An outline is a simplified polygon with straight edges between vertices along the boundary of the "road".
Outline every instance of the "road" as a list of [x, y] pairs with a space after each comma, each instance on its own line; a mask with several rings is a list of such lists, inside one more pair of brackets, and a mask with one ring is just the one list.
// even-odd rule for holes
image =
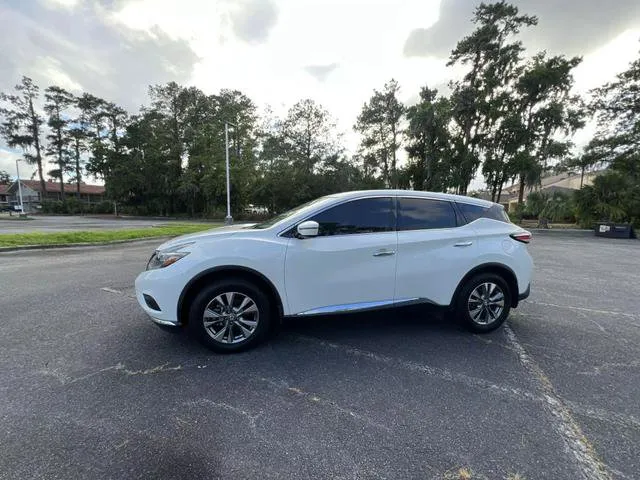
[[133, 280], [143, 267], [155, 243], [0, 254], [0, 452], [0, 479], [101, 478], [267, 479], [272, 478], [373, 478], [445, 479], [463, 467], [472, 470], [474, 479], [634, 479], [640, 477], [640, 314], [637, 297], [640, 280], [640, 241], [548, 236], [536, 238], [530, 248], [537, 265], [531, 298], [514, 313], [508, 327], [487, 335], [472, 335], [448, 319], [414, 310], [286, 322], [281, 332], [263, 347], [237, 355], [214, 355], [184, 335], [167, 334], [150, 323], [132, 298]]
[[0, 234], [13, 233], [52, 232], [59, 232], [81, 230], [97, 230], [114, 229], [143, 228], [170, 223], [172, 220], [142, 219], [112, 218], [87, 217], [79, 216], [51, 216], [39, 215], [31, 217], [33, 220], [17, 220], [15, 216], [11, 217], [7, 214], [0, 214]]

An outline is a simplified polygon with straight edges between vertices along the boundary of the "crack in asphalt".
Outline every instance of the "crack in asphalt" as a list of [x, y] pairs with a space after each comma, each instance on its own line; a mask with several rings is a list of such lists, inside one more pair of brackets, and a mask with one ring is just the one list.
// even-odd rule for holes
[[165, 372], [183, 370], [184, 366], [180, 365], [170, 367], [168, 362], [157, 366], [140, 370], [133, 370], [127, 369], [125, 365], [121, 363], [103, 368], [81, 376], [73, 378], [57, 369], [47, 369], [39, 370], [38, 373], [55, 378], [63, 385], [68, 385], [83, 381], [109, 371], [117, 371], [127, 376], [148, 375]]
[[257, 421], [263, 414], [262, 410], [256, 414], [252, 414], [252, 413], [224, 402], [218, 402], [205, 398], [204, 398], [183, 403], [186, 406], [200, 406], [204, 405], [232, 412], [241, 416], [248, 420], [251, 430], [254, 431], [257, 427]]
[[304, 398], [310, 402], [316, 404], [330, 407], [340, 413], [351, 418], [356, 419], [368, 425], [388, 432], [393, 431], [389, 427], [373, 420], [367, 416], [337, 404], [335, 401], [320, 397], [320, 396], [314, 393], [307, 392], [297, 387], [290, 386], [285, 380], [275, 380], [263, 377], [260, 377], [259, 380], [275, 388], [284, 390], [294, 395]]

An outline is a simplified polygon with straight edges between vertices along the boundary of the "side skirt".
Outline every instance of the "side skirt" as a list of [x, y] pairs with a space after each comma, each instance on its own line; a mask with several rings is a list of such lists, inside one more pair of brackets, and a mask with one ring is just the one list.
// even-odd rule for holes
[[287, 316], [287, 318], [295, 318], [315, 316], [351, 313], [357, 313], [404, 307], [415, 305], [419, 305], [432, 306], [442, 308], [448, 308], [445, 306], [438, 305], [428, 299], [422, 298], [408, 298], [406, 299], [390, 300], [371, 302], [367, 302], [348, 304], [335, 305], [317, 308], [309, 310], [296, 314]]

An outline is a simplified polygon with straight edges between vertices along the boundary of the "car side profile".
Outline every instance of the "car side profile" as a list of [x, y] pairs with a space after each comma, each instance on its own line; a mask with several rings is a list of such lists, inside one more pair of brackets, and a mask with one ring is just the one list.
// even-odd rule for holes
[[502, 206], [474, 198], [438, 193], [395, 190], [375, 190], [341, 193], [320, 198], [259, 224], [229, 226], [177, 238], [163, 244], [153, 254], [145, 270], [136, 279], [136, 297], [142, 308], [158, 325], [171, 329], [188, 328], [206, 345], [218, 352], [231, 352], [245, 349], [262, 342], [279, 318], [342, 313], [415, 304], [426, 304], [451, 310], [473, 332], [487, 332], [498, 328], [520, 301], [529, 295], [533, 264], [526, 247], [531, 238], [530, 233], [511, 223]]

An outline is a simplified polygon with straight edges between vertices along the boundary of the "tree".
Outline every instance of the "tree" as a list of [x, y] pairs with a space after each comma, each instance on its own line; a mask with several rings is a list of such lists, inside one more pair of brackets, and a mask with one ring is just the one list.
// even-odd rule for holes
[[451, 177], [449, 173], [451, 168], [452, 140], [448, 129], [451, 121], [451, 105], [448, 98], [437, 98], [437, 91], [424, 86], [420, 92], [420, 101], [407, 109], [408, 127], [406, 131], [407, 145], [406, 149], [409, 156], [409, 164], [407, 168], [408, 184], [417, 189], [445, 191], [451, 184]]
[[400, 89], [398, 82], [393, 79], [384, 85], [383, 91], [375, 90], [370, 100], [363, 106], [354, 129], [362, 135], [360, 152], [367, 163], [375, 169], [380, 170], [385, 186], [398, 187], [397, 152], [401, 145], [402, 132], [401, 123], [405, 113], [405, 108], [397, 96]]
[[594, 151], [595, 148], [593, 140], [581, 155], [569, 158], [567, 161], [563, 162], [562, 167], [566, 169], [576, 169], [580, 171], [581, 178], [580, 179], [580, 188], [583, 188], [584, 184], [584, 173], [602, 161]]
[[106, 171], [105, 161], [106, 149], [104, 142], [106, 128], [105, 123], [105, 113], [107, 102], [100, 98], [85, 92], [77, 100], [77, 107], [80, 112], [81, 121], [79, 126], [87, 143], [87, 148], [90, 154], [86, 164], [87, 171], [95, 176], [104, 178]]
[[82, 170], [84, 162], [82, 155], [86, 148], [86, 143], [87, 139], [86, 132], [79, 124], [81, 124], [81, 120], [76, 118], [75, 124], [69, 131], [69, 135], [71, 142], [73, 175], [72, 179], [76, 184], [76, 194], [77, 198], [80, 198], [80, 186], [82, 182]]
[[525, 135], [522, 147], [514, 157], [512, 171], [519, 182], [518, 204], [522, 205], [525, 186], [533, 186], [539, 182], [543, 171], [547, 168], [549, 159], [561, 158], [567, 154], [572, 144], [569, 140], [559, 140], [555, 134], [562, 133], [566, 138], [583, 126], [583, 111], [579, 98], [569, 95], [574, 83], [572, 71], [582, 60], [578, 57], [568, 59], [563, 56], [547, 57], [546, 53], [542, 52], [533, 57], [518, 80], [516, 86], [516, 93], [519, 100], [519, 112]]
[[39, 88], [30, 77], [23, 76], [20, 84], [15, 86], [16, 94], [10, 94], [0, 93], [0, 100], [4, 105], [0, 107], [0, 114], [4, 119], [0, 125], [0, 134], [6, 141], [9, 147], [17, 147], [22, 149], [24, 153], [24, 158], [28, 163], [37, 165], [37, 170], [43, 195], [46, 190], [43, 169], [43, 153], [41, 143], [42, 125], [44, 121], [42, 117], [37, 111], [37, 104], [39, 100]]
[[0, 185], [5, 185], [11, 183], [11, 178], [8, 172], [4, 171], [5, 170], [0, 170]]
[[48, 116], [47, 124], [50, 128], [50, 132], [47, 136], [48, 144], [46, 151], [47, 155], [55, 158], [58, 168], [50, 172], [50, 175], [59, 180], [60, 184], [62, 201], [65, 202], [64, 179], [64, 174], [69, 171], [71, 153], [70, 149], [72, 141], [69, 129], [70, 122], [68, 112], [65, 111], [76, 102], [73, 95], [60, 87], [52, 86], [45, 89], [45, 100], [44, 109]]
[[[519, 14], [517, 7], [503, 1], [491, 4], [481, 3], [475, 10], [473, 21], [477, 28], [468, 36], [461, 40], [451, 54], [448, 65], [460, 65], [469, 67], [462, 80], [450, 83], [453, 91], [451, 98], [455, 125], [456, 151], [453, 172], [458, 192], [464, 195], [482, 159], [482, 148], [488, 149], [487, 156], [494, 160], [503, 154], [495, 154], [492, 149], [493, 142], [488, 140], [505, 113], [504, 93], [509, 91], [510, 84], [518, 75], [518, 67], [523, 49], [520, 41], [509, 42], [522, 28], [537, 24], [537, 17]], [[501, 178], [500, 173], [503, 169], [501, 164], [491, 165], [496, 171], [489, 175], [490, 179]]]
[[576, 212], [578, 220], [583, 226], [591, 227], [594, 221], [603, 220], [632, 222], [636, 229], [640, 228], [640, 152], [640, 95], [640, 58], [632, 62], [627, 70], [617, 75], [616, 80], [592, 91], [593, 100], [590, 106], [598, 121], [598, 129], [595, 139], [587, 146], [586, 153], [592, 159], [609, 165], [608, 171], [594, 179], [593, 185], [584, 187], [576, 193]]
[[292, 106], [282, 124], [283, 140], [290, 159], [302, 169], [306, 174], [310, 174], [322, 166], [322, 162], [329, 157], [339, 152], [338, 141], [335, 131], [336, 126], [328, 111], [310, 99], [303, 99]]

